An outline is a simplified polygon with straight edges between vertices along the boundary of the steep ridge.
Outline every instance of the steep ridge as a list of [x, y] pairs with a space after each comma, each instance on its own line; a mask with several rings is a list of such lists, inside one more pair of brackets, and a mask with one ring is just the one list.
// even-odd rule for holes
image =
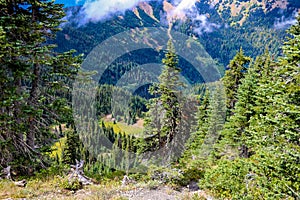
[[229, 61], [240, 47], [244, 48], [246, 54], [253, 57], [262, 53], [261, 46], [266, 46], [275, 56], [280, 54], [280, 47], [286, 35], [285, 31], [293, 22], [296, 14], [300, 7], [298, 1], [292, 0], [252, 0], [248, 1], [240, 0], [205, 0], [197, 1], [193, 10], [186, 12], [174, 12], [176, 8], [175, 4], [168, 0], [158, 1], [142, 2], [136, 7], [126, 11], [124, 14], [112, 16], [104, 20], [78, 25], [78, 14], [80, 14], [80, 7], [71, 7], [67, 8], [67, 18], [68, 22], [64, 25], [56, 40], [58, 44], [57, 51], [63, 51], [71, 48], [86, 55], [98, 44], [111, 36], [133, 28], [152, 27], [168, 27], [171, 20], [173, 24], [172, 29], [197, 38], [205, 48], [209, 54], [221, 64], [226, 66]]

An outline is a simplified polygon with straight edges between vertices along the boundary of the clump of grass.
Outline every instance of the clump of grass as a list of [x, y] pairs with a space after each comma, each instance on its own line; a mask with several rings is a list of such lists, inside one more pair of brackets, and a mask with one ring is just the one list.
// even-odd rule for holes
[[1, 180], [0, 183], [0, 199], [11, 198], [33, 198], [33, 197], [42, 195], [49, 192], [56, 192], [57, 190], [56, 184], [54, 179], [50, 181], [43, 181], [35, 179], [34, 180], [32, 179], [33, 180], [28, 180], [27, 186], [23, 188], [24, 187], [19, 187], [15, 185], [12, 181], [5, 180]]

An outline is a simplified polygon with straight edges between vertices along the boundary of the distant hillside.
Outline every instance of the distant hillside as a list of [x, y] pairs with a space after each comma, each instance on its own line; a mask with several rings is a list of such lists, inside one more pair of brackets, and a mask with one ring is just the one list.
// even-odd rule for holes
[[[268, 48], [275, 56], [280, 54], [280, 47], [286, 35], [285, 30], [293, 23], [294, 17], [300, 7], [299, 1], [295, 0], [252, 0], [248, 1], [228, 0], [201, 0], [196, 3], [197, 11], [197, 17], [192, 17], [178, 16], [174, 22], [173, 29], [189, 35], [194, 36], [203, 44], [207, 52], [222, 65], [226, 66], [233, 57], [238, 49], [242, 47], [246, 54], [253, 57], [263, 53], [264, 49]], [[67, 8], [67, 18], [68, 22], [64, 24], [63, 29], [58, 35], [56, 41], [58, 44], [57, 51], [64, 51], [70, 49], [75, 49], [80, 53], [88, 54], [91, 50], [101, 42], [113, 35], [137, 27], [168, 27], [167, 18], [174, 9], [174, 5], [168, 1], [154, 1], [146, 3], [140, 3], [137, 7], [125, 12], [125, 15], [117, 15], [103, 21], [95, 22], [91, 22], [81, 26], [78, 25], [80, 7], [71, 7]]]

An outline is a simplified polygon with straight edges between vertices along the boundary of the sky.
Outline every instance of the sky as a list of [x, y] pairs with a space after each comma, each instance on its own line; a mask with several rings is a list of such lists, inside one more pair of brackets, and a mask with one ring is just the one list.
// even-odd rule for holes
[[82, 2], [78, 2], [78, 4], [76, 4], [76, 0], [55, 0], [55, 2], [61, 4], [65, 4], [65, 7], [68, 7], [77, 5], [81, 5], [84, 3]]

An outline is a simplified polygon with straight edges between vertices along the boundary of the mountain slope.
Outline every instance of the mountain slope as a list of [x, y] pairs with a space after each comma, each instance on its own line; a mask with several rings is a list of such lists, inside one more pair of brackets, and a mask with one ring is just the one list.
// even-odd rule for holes
[[[266, 47], [276, 56], [281, 53], [279, 47], [282, 43], [286, 35], [284, 30], [292, 23], [295, 15], [300, 7], [298, 1], [278, 0], [260, 0], [243, 1], [233, 0], [203, 0], [196, 3], [196, 10], [192, 11], [192, 15], [177, 15], [173, 24], [173, 29], [191, 36], [196, 36], [203, 45], [208, 53], [221, 64], [226, 66], [239, 48], [242, 46], [246, 54], [253, 57], [262, 53]], [[59, 44], [57, 50], [62, 51], [72, 48], [86, 55], [96, 46], [103, 41], [111, 36], [133, 28], [150, 27], [168, 27], [168, 15], [169, 17], [177, 6], [165, 0], [164, 1], [141, 3], [136, 7], [120, 15], [119, 14], [103, 21], [91, 22], [78, 26], [81, 7], [73, 7], [67, 8], [68, 18], [68, 22], [64, 25], [63, 29], [58, 35], [56, 42]]]

